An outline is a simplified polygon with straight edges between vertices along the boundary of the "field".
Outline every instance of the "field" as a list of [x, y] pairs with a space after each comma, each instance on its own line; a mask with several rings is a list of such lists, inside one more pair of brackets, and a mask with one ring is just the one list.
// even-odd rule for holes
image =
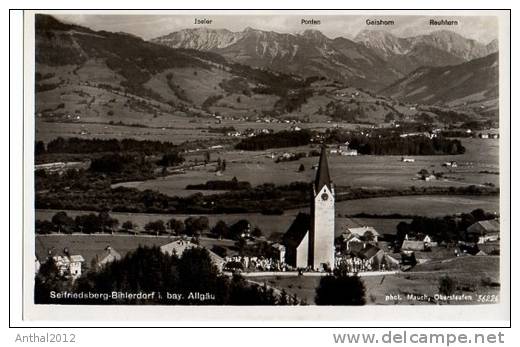
[[[438, 293], [439, 279], [446, 275], [455, 280], [457, 288], [454, 294], [463, 294], [467, 296], [471, 296], [471, 300], [451, 301], [450, 304], [478, 304], [478, 295], [499, 295], [499, 288], [496, 284], [499, 280], [499, 257], [491, 256], [466, 256], [468, 257], [453, 258], [441, 261], [434, 261], [417, 266], [411, 271], [394, 275], [363, 277], [362, 279], [365, 284], [367, 304], [383, 305], [388, 304], [427, 304], [428, 302], [417, 300], [409, 300], [406, 295], [413, 294], [420, 296], [424, 295], [431, 297]], [[314, 304], [315, 288], [319, 285], [320, 277], [301, 276], [297, 277], [279, 277], [268, 276], [264, 277], [255, 277], [254, 280], [261, 283], [265, 282], [269, 285], [280, 289], [284, 289], [289, 293], [304, 299], [310, 304]], [[387, 296], [391, 294], [395, 296], [399, 295], [400, 299], [395, 300]], [[446, 303], [446, 300], [438, 303]]]
[[[415, 163], [403, 163], [400, 156], [356, 156], [352, 157], [329, 154], [329, 163], [331, 176], [335, 185], [369, 189], [382, 188], [398, 189], [412, 187], [462, 187], [472, 185], [480, 186], [489, 183], [499, 187], [499, 175], [494, 173], [499, 172], [498, 140], [463, 139], [463, 143], [467, 150], [464, 155], [442, 156], [414, 156]], [[249, 181], [253, 186], [265, 183], [286, 184], [296, 181], [311, 182], [315, 174], [313, 167], [318, 161], [317, 157], [303, 158], [297, 161], [275, 163], [271, 155], [277, 156], [285, 152], [309, 152], [311, 147], [303, 147], [263, 151], [222, 151], [211, 154], [215, 160], [219, 157], [226, 160], [228, 166], [222, 176], [216, 176], [214, 166], [200, 167], [188, 171], [182, 175], [173, 175], [147, 181], [127, 183], [133, 187], [143, 190], [148, 189], [155, 189], [172, 196], [184, 196], [193, 192], [186, 192], [185, 187], [189, 184], [200, 184], [210, 180], [228, 180], [234, 177], [241, 181]], [[415, 174], [422, 169], [437, 172], [443, 172], [446, 178], [441, 180], [428, 181], [418, 180]], [[441, 166], [447, 161], [457, 161], [458, 168], [448, 168]], [[304, 165], [306, 171], [298, 172], [300, 164]]]
[[336, 203], [336, 212], [341, 215], [348, 214], [366, 213], [373, 214], [391, 214], [396, 213], [406, 215], [417, 215], [433, 217], [452, 215], [458, 213], [468, 213], [475, 209], [480, 208], [490, 212], [499, 212], [499, 197], [495, 196], [421, 196], [403, 196], [363, 199], [342, 201]]

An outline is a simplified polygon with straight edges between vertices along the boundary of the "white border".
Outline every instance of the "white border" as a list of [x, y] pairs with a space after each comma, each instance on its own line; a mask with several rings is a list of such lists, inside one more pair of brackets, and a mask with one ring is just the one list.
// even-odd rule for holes
[[[25, 15], [25, 49], [24, 64], [25, 68], [24, 151], [24, 248], [24, 299], [23, 325], [56, 325], [59, 321], [59, 326], [96, 326], [102, 321], [110, 321], [110, 326], [139, 326], [143, 325], [168, 326], [174, 321], [174, 326], [230, 326], [230, 321], [237, 326], [300, 326], [304, 325], [325, 326], [365, 326], [369, 324], [375, 326], [445, 326], [448, 318], [458, 326], [492, 326], [503, 327], [509, 325], [509, 284], [510, 234], [502, 233], [501, 268], [501, 303], [496, 305], [441, 306], [402, 306], [324, 307], [317, 306], [295, 307], [244, 307], [222, 306], [215, 307], [197, 306], [91, 306], [33, 305], [34, 263], [34, 180], [33, 173], [34, 115], [32, 111], [34, 107], [34, 12], [28, 11]], [[510, 118], [509, 67], [510, 18], [508, 11], [457, 11], [457, 10], [405, 11], [405, 15], [490, 15], [494, 15], [499, 19], [500, 101], [500, 130], [501, 230], [510, 230], [510, 199], [509, 122]], [[402, 10], [381, 11], [375, 10], [363, 11], [319, 11], [319, 15], [376, 15], [404, 15]], [[97, 14], [136, 13], [131, 11], [120, 11], [68, 10], [64, 11], [38, 11], [38, 13]], [[220, 11], [182, 11], [182, 15], [195, 14], [227, 14]], [[179, 11], [139, 11], [140, 14], [179, 14]], [[318, 11], [296, 11], [281, 11], [282, 14], [310, 14]], [[280, 11], [255, 11], [255, 14], [280, 14]], [[252, 14], [248, 11], [230, 11], [231, 14]]]

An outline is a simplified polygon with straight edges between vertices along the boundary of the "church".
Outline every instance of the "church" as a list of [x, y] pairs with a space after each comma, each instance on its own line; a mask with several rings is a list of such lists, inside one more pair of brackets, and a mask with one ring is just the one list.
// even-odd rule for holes
[[323, 145], [321, 151], [319, 163], [315, 179], [312, 185], [311, 204], [311, 215], [299, 214], [289, 229], [284, 236], [284, 244], [286, 248], [285, 262], [290, 265], [296, 268], [310, 268], [318, 271], [334, 268], [335, 252], [334, 240], [335, 228], [335, 194], [334, 187], [331, 181], [328, 165], [326, 149]]

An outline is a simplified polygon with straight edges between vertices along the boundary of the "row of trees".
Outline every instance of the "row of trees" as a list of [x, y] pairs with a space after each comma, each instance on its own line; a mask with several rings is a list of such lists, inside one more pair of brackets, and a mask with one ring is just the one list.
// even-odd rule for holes
[[132, 152], [143, 153], [148, 155], [152, 154], [168, 152], [176, 150], [177, 146], [169, 142], [146, 140], [139, 140], [126, 138], [121, 140], [117, 139], [90, 139], [73, 137], [67, 138], [58, 137], [52, 140], [45, 145], [43, 141], [36, 142], [36, 155], [47, 153], [84, 153], [88, 154], [106, 152]]
[[[358, 153], [368, 155], [442, 155], [447, 154], [452, 155], [465, 153], [465, 149], [460, 140], [441, 137], [431, 138], [427, 136], [413, 136], [401, 137], [399, 133], [390, 132], [374, 134], [374, 136], [365, 136], [354, 134], [340, 130], [336, 130], [325, 133], [324, 143], [335, 144], [348, 142], [350, 148], [358, 151]], [[244, 139], [235, 146], [236, 149], [247, 150], [263, 150], [271, 148], [294, 147], [306, 145], [310, 144], [314, 134], [311, 130], [302, 130], [300, 131], [282, 131], [271, 134], [261, 134], [248, 138]]]
[[[157, 235], [176, 235], [199, 236], [208, 232], [216, 238], [238, 240], [242, 238], [257, 237], [262, 236], [262, 231], [257, 227], [253, 227], [251, 223], [246, 219], [242, 219], [229, 225], [224, 221], [220, 220], [212, 227], [210, 227], [208, 216], [190, 216], [183, 220], [178, 218], [171, 218], [166, 221], [160, 219], [148, 222], [144, 226], [144, 232]], [[83, 215], [79, 215], [73, 218], [63, 211], [60, 211], [53, 215], [50, 221], [46, 220], [36, 220], [35, 227], [36, 233], [40, 234], [61, 233], [74, 233], [74, 232], [91, 234], [94, 233], [112, 233], [116, 231], [122, 231], [130, 233], [135, 233], [139, 232], [138, 225], [129, 220], [122, 223], [117, 219], [112, 217], [107, 211], [103, 211], [97, 214], [91, 213]]]
[[238, 181], [236, 177], [234, 177], [230, 180], [216, 180], [208, 181], [203, 184], [191, 184], [186, 186], [186, 190], [246, 190], [252, 188], [250, 182], [244, 181]]
[[36, 233], [43, 234], [49, 234], [54, 232], [61, 233], [70, 233], [77, 232], [90, 234], [93, 233], [113, 233], [117, 228], [120, 222], [116, 219], [111, 217], [108, 212], [104, 211], [97, 214], [92, 213], [84, 215], [77, 216], [74, 218], [68, 216], [66, 212], [60, 211], [55, 214], [51, 219], [51, 221], [45, 220], [36, 220], [35, 225]]
[[295, 147], [307, 145], [311, 142], [312, 132], [304, 129], [299, 131], [282, 131], [271, 134], [261, 134], [241, 140], [235, 147], [236, 149], [253, 151], [269, 149], [270, 148]]

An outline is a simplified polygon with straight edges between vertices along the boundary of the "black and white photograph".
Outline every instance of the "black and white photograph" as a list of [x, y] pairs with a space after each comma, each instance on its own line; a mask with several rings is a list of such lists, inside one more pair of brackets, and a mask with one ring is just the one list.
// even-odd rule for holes
[[[510, 115], [502, 109], [510, 90], [501, 87], [501, 69], [510, 63], [501, 51], [511, 43], [503, 28], [504, 16], [485, 12], [466, 15], [439, 12], [337, 13], [280, 11], [239, 13], [231, 11], [168, 12], [34, 11], [26, 14], [26, 35], [31, 68], [25, 79], [31, 107], [25, 110], [31, 165], [24, 168], [29, 179], [30, 228], [25, 229], [27, 294], [34, 307], [145, 306], [233, 306], [347, 306], [395, 306], [395, 314], [409, 306], [493, 307], [509, 301], [509, 254], [510, 250], [509, 201], [501, 194], [509, 188], [509, 170], [501, 169], [510, 157], [509, 148], [500, 148], [504, 136], [509, 137]], [[494, 319], [469, 315], [468, 319]]]

